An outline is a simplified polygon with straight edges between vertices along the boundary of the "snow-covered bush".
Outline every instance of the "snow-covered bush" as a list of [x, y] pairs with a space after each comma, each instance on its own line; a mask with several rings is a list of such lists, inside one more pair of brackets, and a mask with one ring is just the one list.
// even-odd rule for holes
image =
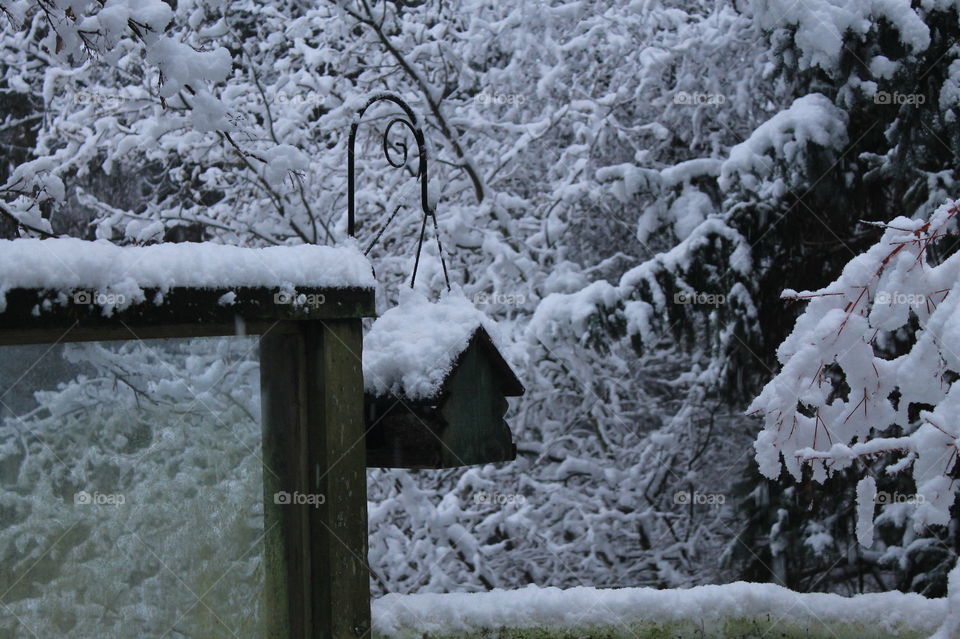
[[[863, 546], [873, 547], [875, 504], [881, 503], [884, 517], [909, 518], [917, 529], [949, 525], [958, 490], [956, 471], [960, 446], [960, 385], [955, 383], [960, 373], [960, 253], [956, 252], [958, 201], [942, 205], [927, 221], [898, 217], [885, 225], [881, 241], [849, 262], [838, 279], [822, 289], [802, 292], [784, 291], [785, 300], [805, 300], [808, 305], [777, 353], [781, 368], [750, 406], [750, 411], [764, 417], [764, 428], [754, 443], [761, 472], [772, 480], [780, 477], [781, 465], [796, 479], [801, 479], [803, 466], [810, 467], [814, 481], [822, 482], [829, 474], [844, 470], [859, 461], [896, 454], [884, 471], [893, 474], [911, 470], [917, 493], [910, 499], [878, 499], [876, 479], [868, 474], [857, 484], [858, 539]], [[960, 565], [950, 575], [951, 598], [960, 598]], [[943, 637], [960, 628], [960, 617], [946, 621]], [[886, 558], [893, 563], [904, 550], [893, 548]]]

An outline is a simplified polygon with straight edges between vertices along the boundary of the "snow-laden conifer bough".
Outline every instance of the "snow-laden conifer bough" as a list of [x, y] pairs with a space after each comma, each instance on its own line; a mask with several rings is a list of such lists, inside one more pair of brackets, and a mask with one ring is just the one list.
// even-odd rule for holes
[[[955, 253], [935, 264], [929, 250], [940, 240], [956, 240], [959, 200], [939, 207], [928, 220], [899, 217], [884, 225], [881, 241], [848, 263], [837, 280], [817, 291], [783, 291], [783, 299], [808, 301], [792, 332], [776, 352], [782, 369], [750, 405], [749, 412], [764, 417], [764, 427], [754, 444], [761, 473], [774, 480], [781, 475], [781, 465], [798, 480], [803, 466], [811, 468], [813, 479], [821, 483], [829, 474], [851, 467], [855, 462], [893, 453], [898, 459], [884, 469], [890, 475], [911, 469], [917, 494], [894, 506], [919, 529], [929, 525], [948, 525], [958, 490], [956, 474], [960, 447], [960, 386], [954, 381], [960, 368], [960, 255]], [[871, 546], [877, 490], [875, 478], [867, 474], [857, 486], [858, 539], [862, 545]], [[960, 633], [960, 564], [948, 575], [949, 614], [934, 639], [948, 639]], [[889, 355], [894, 337], [909, 342], [896, 356]]]

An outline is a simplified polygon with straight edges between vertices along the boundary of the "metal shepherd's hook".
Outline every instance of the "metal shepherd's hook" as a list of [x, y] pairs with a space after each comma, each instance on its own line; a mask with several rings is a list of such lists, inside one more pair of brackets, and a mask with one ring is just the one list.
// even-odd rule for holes
[[[348, 157], [348, 234], [355, 238], [355, 145], [357, 133], [362, 117], [369, 107], [380, 101], [390, 101], [402, 109], [406, 117], [395, 117], [389, 121], [383, 134], [382, 147], [387, 162], [394, 168], [405, 167], [408, 156], [407, 144], [402, 140], [394, 146], [402, 151], [402, 158], [395, 160], [391, 153], [389, 135], [394, 125], [402, 124], [413, 134], [417, 147], [419, 162], [416, 176], [421, 186], [421, 206], [423, 214], [414, 268], [410, 283], [413, 289], [419, 264], [428, 217], [432, 219], [440, 258], [447, 288], [450, 289], [449, 278], [440, 240], [439, 229], [435, 212], [429, 204], [428, 195], [428, 181], [427, 156], [423, 133], [417, 122], [417, 117], [411, 108], [399, 97], [390, 93], [379, 93], [370, 97], [364, 106], [354, 117], [349, 136]], [[399, 204], [364, 253], [367, 254], [378, 240], [399, 211]]]

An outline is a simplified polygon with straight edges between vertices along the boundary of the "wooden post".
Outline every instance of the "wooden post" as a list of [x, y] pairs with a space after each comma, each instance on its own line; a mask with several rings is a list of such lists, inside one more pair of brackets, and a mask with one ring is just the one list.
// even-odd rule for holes
[[369, 573], [367, 558], [366, 484], [361, 355], [362, 340], [360, 319], [285, 322], [261, 338], [261, 383], [263, 424], [265, 536], [264, 560], [265, 572], [264, 614], [268, 637], [299, 639], [338, 639], [370, 636]]

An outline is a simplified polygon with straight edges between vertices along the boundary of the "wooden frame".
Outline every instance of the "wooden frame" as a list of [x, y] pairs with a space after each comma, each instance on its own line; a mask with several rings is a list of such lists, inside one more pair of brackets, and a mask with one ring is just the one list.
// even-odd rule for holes
[[[359, 320], [290, 322], [289, 329], [270, 333], [261, 338], [261, 383], [263, 422], [264, 463], [278, 475], [264, 474], [266, 598], [266, 620], [271, 637], [322, 638], [368, 637], [370, 633], [369, 570], [367, 565], [366, 460], [363, 415], [363, 384], [360, 356], [362, 334]], [[298, 494], [323, 498], [317, 506], [278, 503], [277, 494]]]
[[[74, 302], [78, 295], [90, 294], [86, 291], [57, 292], [37, 289], [12, 289], [6, 293], [6, 309], [0, 313], [0, 345], [73, 341], [123, 340], [133, 338], [182, 338], [264, 333], [280, 321], [370, 317], [375, 315], [373, 290], [354, 288], [333, 289], [299, 288], [295, 292], [314, 304], [279, 303], [277, 299], [290, 300], [290, 294], [279, 289], [244, 287], [226, 289], [173, 288], [165, 292], [146, 288], [143, 301], [105, 316], [100, 305]], [[221, 298], [231, 293], [234, 299], [229, 303], [221, 303]], [[159, 295], [162, 303], [154, 304]]]
[[[297, 289], [311, 304], [288, 303], [281, 290], [265, 288], [198, 289], [180, 288], [167, 291], [158, 305], [157, 291], [147, 291], [143, 301], [105, 317], [100, 306], [78, 302], [74, 294], [33, 289], [16, 289], [6, 292], [6, 309], [0, 313], [0, 345], [260, 334], [264, 485], [264, 615], [269, 638], [288, 639], [370, 637], [369, 569], [367, 563], [366, 447], [364, 438], [361, 318], [375, 315], [373, 289]], [[277, 495], [323, 495], [323, 503], [285, 503]]]

